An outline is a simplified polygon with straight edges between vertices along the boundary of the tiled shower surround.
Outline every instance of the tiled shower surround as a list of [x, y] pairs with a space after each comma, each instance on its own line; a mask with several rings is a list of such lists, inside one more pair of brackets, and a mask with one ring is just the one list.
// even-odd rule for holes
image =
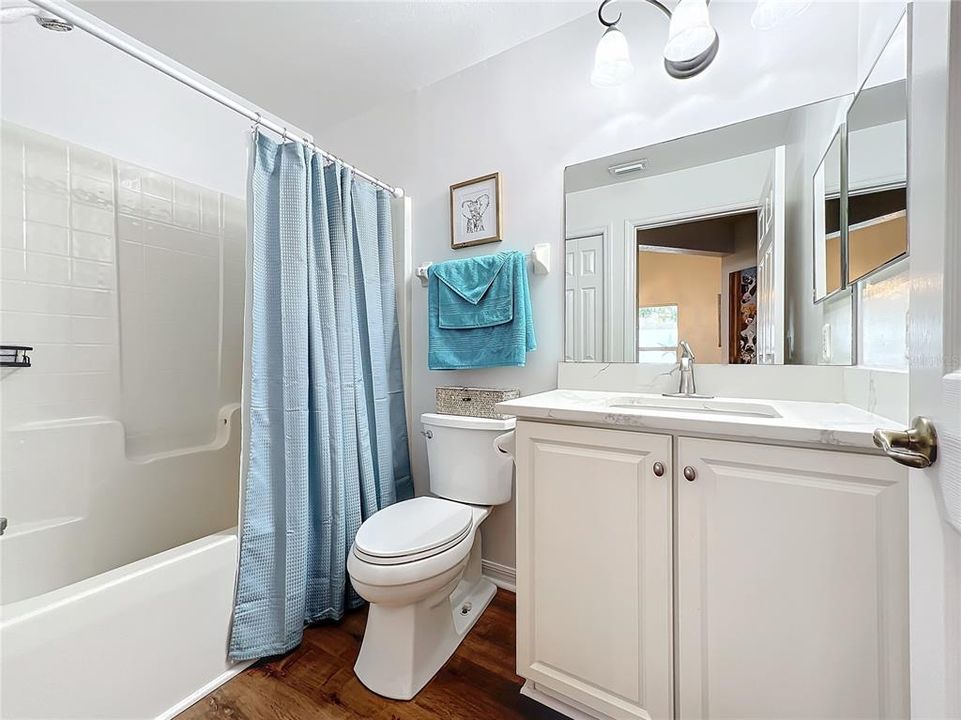
[[7, 122], [2, 123], [2, 257], [0, 261], [0, 342], [34, 346], [32, 369], [2, 370], [2, 421], [7, 430], [25, 423], [64, 421], [91, 416], [117, 418], [124, 424], [128, 457], [144, 456], [204, 445], [215, 437], [220, 408], [240, 400], [245, 240], [245, 209], [242, 201]]

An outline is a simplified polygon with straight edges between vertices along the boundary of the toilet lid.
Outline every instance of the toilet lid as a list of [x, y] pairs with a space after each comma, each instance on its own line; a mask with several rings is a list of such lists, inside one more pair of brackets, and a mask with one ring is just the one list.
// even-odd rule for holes
[[392, 505], [376, 513], [362, 524], [355, 538], [355, 548], [366, 556], [396, 561], [414, 556], [419, 560], [440, 552], [456, 544], [469, 534], [474, 516], [469, 506], [433, 497], [419, 497]]

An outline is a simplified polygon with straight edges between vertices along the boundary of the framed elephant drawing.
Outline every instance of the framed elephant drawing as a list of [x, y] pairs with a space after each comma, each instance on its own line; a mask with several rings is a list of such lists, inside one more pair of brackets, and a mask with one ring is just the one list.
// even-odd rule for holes
[[451, 247], [455, 249], [470, 246], [501, 241], [502, 235], [501, 194], [499, 173], [493, 173], [450, 186], [451, 238]]

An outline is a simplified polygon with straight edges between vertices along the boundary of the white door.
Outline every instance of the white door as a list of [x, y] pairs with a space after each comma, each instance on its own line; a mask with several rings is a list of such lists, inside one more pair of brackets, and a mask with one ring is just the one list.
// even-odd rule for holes
[[603, 241], [602, 234], [567, 239], [565, 250], [565, 360], [580, 362], [598, 362], [603, 360], [603, 314], [604, 310]]
[[929, 469], [910, 471], [909, 506], [911, 689], [912, 718], [961, 718], [961, 478], [961, 201], [961, 82], [961, 3], [912, 3], [909, 92], [909, 156], [908, 221], [911, 259], [910, 404], [911, 416], [925, 416], [933, 422], [939, 437], [938, 458]]
[[676, 555], [677, 698], [679, 719], [736, 718], [743, 720], [906, 719], [908, 710], [907, 609], [907, 471], [884, 457], [679, 437], [677, 442]]
[[672, 457], [670, 436], [526, 422], [517, 424], [517, 672], [534, 683], [538, 690], [557, 693], [569, 700], [621, 720], [672, 719]]
[[774, 148], [768, 174], [762, 189], [758, 207], [757, 322], [757, 363], [762, 364], [780, 364], [784, 362], [784, 322], [785, 300], [783, 296], [784, 280], [785, 196], [785, 146]]

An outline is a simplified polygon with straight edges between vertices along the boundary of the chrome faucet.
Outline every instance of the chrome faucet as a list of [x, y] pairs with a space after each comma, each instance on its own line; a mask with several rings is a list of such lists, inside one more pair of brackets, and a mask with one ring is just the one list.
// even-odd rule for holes
[[690, 346], [685, 340], [681, 340], [678, 345], [680, 352], [680, 356], [675, 370], [679, 370], [680, 375], [679, 380], [679, 387], [677, 393], [664, 393], [665, 396], [676, 397], [711, 397], [697, 394], [694, 370], [695, 356]]

